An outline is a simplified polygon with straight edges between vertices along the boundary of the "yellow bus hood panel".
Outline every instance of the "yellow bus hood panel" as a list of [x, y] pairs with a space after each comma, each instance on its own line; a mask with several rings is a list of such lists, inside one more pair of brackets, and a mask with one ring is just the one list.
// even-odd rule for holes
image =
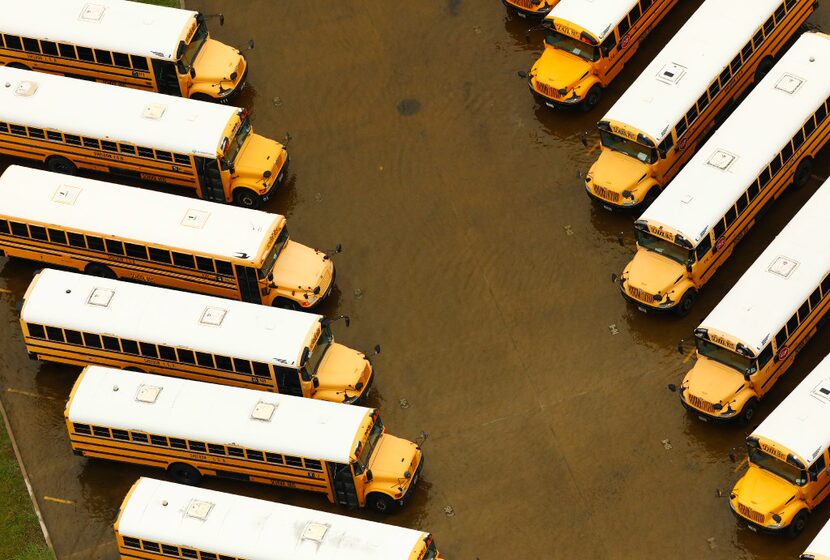
[[639, 249], [627, 268], [629, 274], [627, 282], [631, 285], [652, 294], [660, 293], [665, 294], [675, 283], [678, 278], [683, 276], [685, 272], [685, 267], [677, 262], [651, 251]]
[[743, 375], [734, 369], [709, 359], [698, 356], [695, 366], [686, 374], [685, 380], [689, 393], [712, 403], [723, 403], [730, 400], [744, 383]]
[[795, 493], [794, 487], [782, 479], [758, 467], [751, 466], [738, 484], [737, 500], [758, 512], [768, 515], [780, 512], [784, 505]]
[[643, 176], [647, 174], [648, 169], [645, 164], [631, 157], [609, 149], [603, 149], [600, 154], [591, 171], [594, 183], [619, 193], [636, 185]]
[[311, 290], [318, 285], [324, 270], [330, 265], [331, 260], [324, 260], [324, 254], [301, 244], [288, 240], [274, 266], [274, 283], [278, 286], [290, 289]]
[[591, 64], [580, 58], [552, 48], [546, 47], [538, 61], [534, 64], [535, 76], [537, 80], [557, 89], [570, 89], [591, 71]]
[[[248, 180], [269, 182], [275, 180], [274, 176], [278, 171], [280, 164], [280, 157], [283, 147], [280, 143], [257, 134], [252, 133], [235, 162], [234, 178], [238, 180]], [[271, 177], [267, 179], [263, 176], [266, 170], [271, 172]]]
[[415, 444], [407, 440], [384, 433], [379, 441], [369, 466], [372, 471], [374, 481], [386, 481], [395, 484], [404, 479], [404, 473], [408, 470], [412, 476], [417, 465], [416, 464], [417, 448]]
[[230, 76], [233, 72], [237, 72], [235, 83], [240, 79], [245, 68], [243, 59], [238, 50], [218, 41], [208, 38], [202, 47], [194, 64], [195, 76], [196, 81], [215, 83], [221, 80], [231, 80]]
[[[342, 396], [345, 388], [353, 388], [360, 381], [367, 366], [367, 361], [361, 353], [338, 343], [332, 343], [325, 355], [317, 371], [317, 376], [320, 383], [318, 391], [331, 390]], [[349, 397], [354, 396], [355, 390], [349, 391]]]

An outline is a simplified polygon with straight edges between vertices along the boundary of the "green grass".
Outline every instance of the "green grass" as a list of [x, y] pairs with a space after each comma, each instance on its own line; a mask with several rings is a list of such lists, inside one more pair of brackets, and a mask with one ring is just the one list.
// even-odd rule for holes
[[54, 556], [45, 544], [36, 515], [33, 509], [9, 439], [2, 421], [0, 421], [0, 558], [12, 560], [54, 560]]
[[137, 0], [137, 1], [150, 4], [154, 4], [163, 6], [179, 8], [180, 6], [179, 0]]

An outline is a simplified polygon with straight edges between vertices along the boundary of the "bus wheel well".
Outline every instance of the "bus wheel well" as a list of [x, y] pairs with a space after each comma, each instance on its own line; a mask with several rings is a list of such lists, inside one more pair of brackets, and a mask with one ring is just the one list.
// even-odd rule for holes
[[809, 511], [806, 509], [802, 509], [794, 516], [788, 527], [788, 537], [795, 538], [801, 534], [806, 526], [809, 519]]
[[772, 55], [768, 55], [759, 62], [756, 68], [754, 76], [754, 83], [756, 84], [760, 82], [769, 72], [775, 64], [775, 60]]
[[77, 166], [70, 160], [61, 156], [50, 156], [45, 161], [47, 167], [50, 171], [70, 175], [75, 175], [77, 172]]
[[676, 310], [677, 315], [681, 317], [687, 316], [691, 310], [697, 298], [697, 291], [693, 288], [689, 288], [683, 295], [677, 305]]
[[99, 263], [90, 263], [85, 267], [84, 272], [87, 274], [94, 276], [111, 279], [117, 279], [117, 275], [115, 273], [109, 266]]
[[262, 198], [257, 194], [251, 190], [246, 188], [241, 187], [233, 190], [233, 199], [235, 204], [242, 207], [252, 209], [257, 209], [261, 207], [263, 203]]
[[599, 102], [602, 99], [603, 89], [598, 83], [592, 86], [586, 94], [584, 100], [580, 104], [580, 109], [585, 112], [587, 112], [594, 108]]
[[216, 100], [215, 99], [208, 95], [202, 92], [198, 92], [190, 96], [190, 99], [195, 100], [208, 102], [212, 102]]
[[272, 306], [282, 309], [286, 309], [296, 311], [300, 310], [301, 306], [295, 301], [287, 298], [282, 297], [278, 297], [273, 300]]
[[23, 70], [31, 70], [31, 68], [21, 63], [10, 63], [6, 66], [9, 68], [13, 68]]
[[125, 372], [126, 371], [142, 373], [146, 373], [146, 371], [140, 368], [134, 366], [130, 366], [123, 368]]
[[202, 475], [198, 469], [186, 463], [177, 462], [169, 465], [166, 470], [170, 478], [176, 482], [182, 484], [193, 485], [198, 483], [201, 479]]
[[812, 175], [813, 161], [811, 157], [807, 156], [800, 161], [794, 172], [792, 185], [794, 189], [799, 189], [806, 185]]
[[375, 512], [387, 514], [396, 512], [398, 505], [389, 495], [376, 492], [374, 492], [367, 495], [366, 502], [367, 507]]

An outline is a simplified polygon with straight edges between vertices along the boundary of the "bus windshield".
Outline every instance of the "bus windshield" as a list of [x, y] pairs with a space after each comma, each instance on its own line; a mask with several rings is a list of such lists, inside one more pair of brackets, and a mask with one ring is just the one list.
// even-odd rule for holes
[[671, 259], [681, 264], [690, 264], [694, 262], [694, 253], [690, 250], [681, 247], [650, 233], [638, 230], [636, 232], [636, 242], [642, 247]]
[[304, 368], [308, 375], [313, 376], [317, 371], [333, 341], [333, 336], [329, 325], [324, 325], [322, 329], [316, 345], [310, 354]]
[[260, 279], [266, 278], [271, 272], [276, 261], [289, 238], [287, 227], [283, 227], [274, 244], [265, 258], [261, 267], [258, 271], [258, 275]]
[[230, 141], [224, 152], [223, 159], [227, 166], [233, 162], [234, 162], [239, 152], [246, 141], [251, 131], [251, 124], [250, 119], [247, 115], [240, 125], [234, 137]]
[[802, 470], [767, 453], [759, 447], [749, 446], [749, 458], [750, 462], [759, 467], [780, 477], [793, 484], [800, 486], [804, 486], [807, 481], [807, 476], [806, 471]]
[[355, 470], [356, 474], [360, 474], [366, 470], [369, 460], [371, 457], [375, 447], [383, 432], [383, 425], [379, 417], [375, 422], [366, 440], [361, 447], [358, 457]]
[[597, 61], [599, 58], [599, 49], [563, 34], [551, 28], [545, 28], [545, 39], [546, 43], [554, 48], [574, 55], [588, 61]]
[[696, 337], [697, 352], [701, 355], [737, 370], [742, 374], [752, 374], [756, 372], [755, 361], [706, 340]]
[[435, 560], [437, 557], [438, 551], [437, 553], [437, 548], [434, 541], [432, 541], [429, 546], [423, 560]]
[[655, 163], [657, 160], [657, 152], [654, 148], [650, 148], [631, 140], [627, 139], [604, 130], [600, 130], [602, 145], [613, 150], [637, 159], [642, 162], [647, 163]]
[[184, 52], [178, 62], [180, 67], [183, 71], [182, 73], [189, 72], [193, 65], [208, 36], [208, 31], [205, 23], [203, 21], [196, 29], [190, 42], [186, 47]]

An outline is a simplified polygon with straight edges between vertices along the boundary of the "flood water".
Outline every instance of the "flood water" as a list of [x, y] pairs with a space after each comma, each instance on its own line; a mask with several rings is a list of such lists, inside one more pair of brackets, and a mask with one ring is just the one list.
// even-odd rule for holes
[[[287, 215], [293, 239], [320, 248], [345, 247], [336, 258], [338, 288], [322, 311], [352, 316], [351, 328], [336, 323], [337, 338], [365, 351], [381, 343], [371, 404], [380, 407], [390, 433], [413, 439], [425, 432], [426, 469], [414, 499], [401, 514], [386, 519], [362, 511], [344, 512], [316, 494], [209, 479], [205, 487], [430, 530], [448, 559], [670, 558], [757, 559], [796, 558], [830, 516], [830, 505], [817, 509], [805, 534], [795, 541], [754, 534], [735, 523], [726, 496], [743, 469], [728, 457], [733, 446], [741, 460], [744, 429], [706, 425], [685, 414], [667, 383], [678, 382], [691, 363], [675, 350], [830, 172], [823, 162], [807, 188], [784, 195], [704, 291], [687, 319], [645, 316], [624, 302], [609, 279], [633, 256], [632, 218], [610, 214], [588, 201], [580, 179], [597, 155], [594, 124], [701, 2], [685, 0], [653, 34], [591, 115], [538, 109], [516, 71], [528, 69], [541, 49], [541, 36], [524, 41], [527, 23], [508, 13], [498, 1], [437, 0], [399, 5], [352, 0], [331, 3], [189, 0], [187, 6], [209, 14], [224, 11], [224, 28], [211, 18], [214, 37], [240, 47], [252, 39], [250, 86], [238, 102], [252, 109], [255, 130], [279, 140], [290, 136], [291, 178], [267, 209]], [[28, 361], [21, 339], [15, 309], [37, 265], [0, 258], [0, 286], [12, 292], [1, 295], [0, 380], [4, 401], [60, 559], [116, 559], [111, 525], [124, 494], [139, 475], [164, 476], [155, 470], [75, 458], [66, 439], [62, 411], [79, 368]], [[830, 332], [824, 331], [798, 357], [789, 374], [762, 403], [762, 418], [827, 354]], [[830, 27], [830, 8], [822, 7], [812, 21]]]

